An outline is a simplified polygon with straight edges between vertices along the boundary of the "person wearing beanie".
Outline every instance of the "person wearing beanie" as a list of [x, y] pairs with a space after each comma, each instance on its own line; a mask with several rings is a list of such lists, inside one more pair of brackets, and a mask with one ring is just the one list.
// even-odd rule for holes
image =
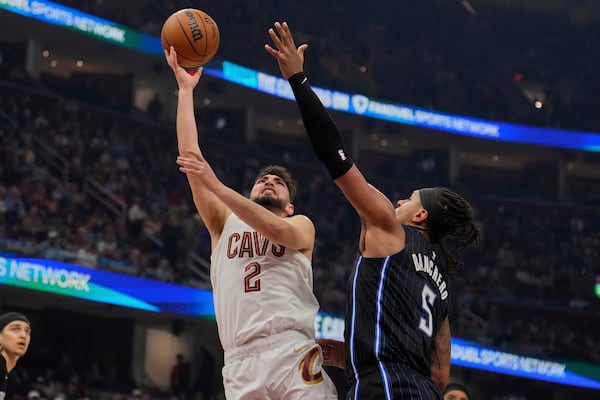
[[443, 400], [470, 400], [470, 395], [467, 388], [463, 385], [458, 383], [449, 383], [446, 387], [444, 391], [444, 395]]
[[31, 327], [28, 318], [22, 314], [15, 312], [11, 312], [0, 315], [0, 400], [5, 400], [9, 374], [16, 365], [18, 360], [27, 352], [31, 338]]

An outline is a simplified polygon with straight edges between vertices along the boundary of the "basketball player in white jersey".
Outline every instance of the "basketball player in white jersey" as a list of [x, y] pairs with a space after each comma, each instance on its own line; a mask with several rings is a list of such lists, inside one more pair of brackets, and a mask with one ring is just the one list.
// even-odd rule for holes
[[201, 67], [191, 75], [177, 64], [177, 56], [172, 46], [169, 52], [165, 51], [167, 62], [174, 72], [179, 88], [177, 115], [176, 119], [179, 154], [177, 161], [181, 171], [187, 175], [196, 207], [211, 236], [211, 279], [219, 337], [225, 353], [225, 364], [222, 372], [226, 398], [231, 400], [278, 399], [338, 399], [335, 386], [322, 368], [322, 352], [315, 340], [314, 322], [319, 305], [314, 295], [311, 261], [315, 236], [314, 224], [305, 216], [293, 215], [294, 207], [292, 203], [295, 185], [286, 169], [278, 166], [265, 167], [259, 174], [248, 199], [220, 182], [200, 152], [194, 112], [193, 93], [202, 73]]

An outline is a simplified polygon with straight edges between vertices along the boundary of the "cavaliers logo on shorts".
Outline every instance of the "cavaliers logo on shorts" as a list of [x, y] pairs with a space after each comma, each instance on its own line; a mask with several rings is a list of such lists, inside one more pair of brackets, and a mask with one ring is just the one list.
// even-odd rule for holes
[[317, 367], [318, 371], [317, 373], [312, 373], [315, 369], [315, 365], [319, 365], [317, 362], [320, 356], [319, 347], [312, 347], [305, 355], [300, 362], [298, 368], [301, 373], [304, 383], [309, 384], [316, 384], [322, 382], [324, 378], [322, 373], [320, 367]]

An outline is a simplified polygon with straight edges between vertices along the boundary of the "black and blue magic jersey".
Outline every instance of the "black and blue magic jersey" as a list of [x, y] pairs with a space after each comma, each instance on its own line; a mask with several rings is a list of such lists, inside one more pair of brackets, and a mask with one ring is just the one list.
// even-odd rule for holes
[[345, 335], [348, 379], [351, 387], [347, 399], [441, 399], [441, 391], [430, 378], [431, 364], [435, 357], [433, 339], [448, 313], [448, 293], [446, 271], [443, 254], [439, 246], [430, 244], [416, 228], [404, 224], [406, 235], [406, 247], [398, 253], [384, 258], [358, 258], [348, 283]]

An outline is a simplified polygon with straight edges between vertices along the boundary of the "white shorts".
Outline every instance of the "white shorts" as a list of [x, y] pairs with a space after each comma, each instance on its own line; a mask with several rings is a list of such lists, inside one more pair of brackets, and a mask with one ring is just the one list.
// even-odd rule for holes
[[225, 395], [228, 400], [338, 400], [336, 388], [332, 381], [322, 368], [322, 349], [315, 341], [296, 331], [288, 331], [265, 338], [258, 339], [246, 345], [225, 352], [225, 365], [222, 370]]

